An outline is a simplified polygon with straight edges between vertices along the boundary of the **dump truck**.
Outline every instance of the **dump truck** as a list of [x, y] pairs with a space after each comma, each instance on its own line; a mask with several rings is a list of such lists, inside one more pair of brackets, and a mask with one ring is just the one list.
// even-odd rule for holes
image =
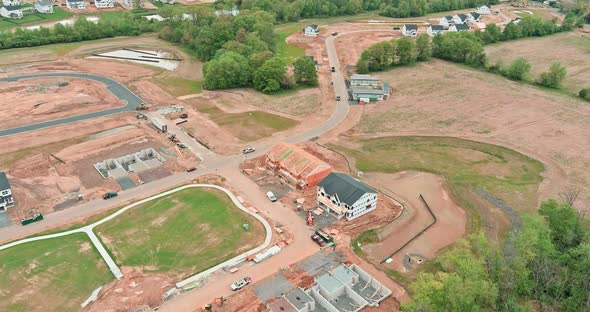
[[39, 213], [37, 213], [27, 218], [23, 218], [21, 221], [21, 225], [23, 225], [23, 226], [28, 224], [43, 220], [43, 215]]

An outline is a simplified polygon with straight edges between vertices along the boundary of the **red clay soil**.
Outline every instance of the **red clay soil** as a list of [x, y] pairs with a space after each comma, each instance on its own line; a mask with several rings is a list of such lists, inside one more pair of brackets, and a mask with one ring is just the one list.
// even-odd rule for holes
[[412, 172], [402, 172], [394, 175], [386, 174], [372, 174], [367, 177], [371, 184], [395, 193], [407, 203], [406, 208], [401, 217], [382, 229], [380, 243], [361, 246], [372, 262], [378, 263], [388, 257], [396, 250], [431, 223], [433, 219], [424, 205], [419, 199], [419, 195], [422, 194], [433, 211], [438, 221], [423, 234], [396, 254], [393, 258], [393, 262], [386, 266], [403, 272], [402, 260], [405, 253], [417, 254], [427, 259], [435, 256], [438, 251], [459, 239], [465, 234], [466, 216], [465, 211], [451, 200], [446, 192], [442, 178], [433, 174]]

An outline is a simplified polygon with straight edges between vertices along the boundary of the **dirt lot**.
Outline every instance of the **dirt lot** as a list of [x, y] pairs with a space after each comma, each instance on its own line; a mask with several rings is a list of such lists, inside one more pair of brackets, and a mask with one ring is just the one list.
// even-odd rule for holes
[[22, 125], [84, 114], [124, 105], [124, 103], [107, 91], [105, 86], [98, 82], [84, 79], [62, 78], [58, 79], [52, 78], [44, 78], [40, 79], [28, 79], [14, 82], [0, 83], [0, 90], [4, 103], [18, 103], [18, 105], [0, 105], [0, 113], [3, 117], [0, 123], [0, 128], [10, 128]]
[[532, 79], [535, 79], [541, 73], [548, 70], [551, 63], [558, 62], [567, 69], [567, 76], [562, 86], [569, 92], [576, 94], [580, 89], [590, 87], [590, 34], [579, 32], [567, 32], [541, 38], [535, 38], [518, 40], [490, 45], [486, 46], [486, 52], [489, 58], [492, 63], [500, 63], [506, 66], [515, 59], [519, 57], [524, 57], [532, 65], [531, 72]]
[[[176, 151], [171, 143], [163, 136], [154, 131], [144, 123], [138, 123], [134, 116], [120, 115], [116, 117], [102, 118], [102, 122], [92, 121], [93, 127], [84, 127], [85, 122], [56, 127], [44, 131], [45, 136], [39, 139], [38, 145], [24, 146], [20, 149], [16, 148], [18, 141], [37, 136], [39, 132], [29, 133], [8, 137], [1, 142], [10, 148], [0, 155], [0, 162], [2, 169], [8, 172], [17, 205], [8, 212], [13, 219], [20, 219], [31, 209], [44, 212], [53, 210], [55, 206], [61, 203], [66, 206], [81, 193], [86, 200], [98, 197], [106, 191], [119, 189], [119, 185], [112, 179], [103, 179], [93, 167], [94, 163], [114, 157], [118, 157], [150, 147], [154, 148], [167, 159], [161, 168], [151, 169], [139, 175], [131, 175], [132, 180], [137, 183], [141, 180], [146, 182], [196, 164], [197, 160], [189, 153], [184, 153], [182, 157], [174, 157], [164, 154], [160, 148], [164, 146], [171, 151]], [[69, 129], [75, 129], [76, 133], [69, 137], [64, 137], [63, 133], [69, 133]]]
[[381, 241], [375, 244], [365, 245], [361, 247], [371, 261], [376, 264], [388, 257], [412, 237], [431, 223], [433, 219], [427, 209], [418, 197], [422, 194], [437, 218], [437, 222], [422, 235], [396, 254], [393, 258], [393, 262], [386, 266], [404, 272], [403, 258], [406, 253], [419, 255], [427, 259], [434, 257], [438, 251], [459, 239], [465, 234], [466, 216], [465, 211], [451, 200], [448, 195], [441, 177], [427, 173], [409, 172], [402, 172], [398, 174], [378, 174], [374, 173], [366, 177], [367, 181], [391, 192], [404, 199], [407, 205], [401, 217], [383, 228], [379, 233]]
[[[501, 77], [439, 61], [433, 61], [410, 68], [401, 68], [377, 75], [392, 82], [394, 90], [392, 97], [388, 100], [366, 108], [362, 120], [354, 131], [361, 133], [416, 135], [447, 135], [468, 138], [509, 147], [543, 162], [546, 170], [539, 194], [540, 199], [554, 197], [571, 184], [583, 191], [577, 204], [580, 209], [587, 208], [590, 197], [590, 176], [586, 169], [590, 163], [590, 153], [588, 141], [590, 130], [587, 117], [590, 113], [590, 107], [584, 102], [572, 97], [547, 92], [537, 88], [510, 81]], [[460, 77], [461, 83], [451, 83], [456, 77]], [[444, 88], [440, 87], [444, 80]]]
[[[347, 34], [339, 35], [335, 42], [336, 47], [341, 67], [355, 66], [362, 52], [374, 44], [385, 41], [389, 41], [395, 38], [401, 38], [401, 31], [370, 31], [372, 28], [365, 25], [360, 26], [364, 26], [364, 30], [356, 29]], [[382, 25], [379, 29], [383, 29]]]

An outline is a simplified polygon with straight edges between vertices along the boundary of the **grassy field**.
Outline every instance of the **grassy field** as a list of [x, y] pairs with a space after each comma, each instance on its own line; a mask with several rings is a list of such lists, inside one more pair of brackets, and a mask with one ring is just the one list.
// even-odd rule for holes
[[524, 57], [532, 65], [531, 74], [533, 80], [537, 78], [539, 74], [547, 70], [551, 63], [558, 62], [567, 69], [567, 75], [562, 87], [571, 94], [577, 94], [581, 88], [590, 87], [590, 34], [575, 32], [568, 32], [540, 38], [533, 38], [510, 41], [486, 46], [486, 52], [491, 63], [500, 63], [506, 66], [513, 60], [519, 57]]
[[472, 188], [482, 188], [499, 197], [504, 199], [518, 209], [525, 211], [530, 211], [536, 208], [536, 192], [542, 179], [541, 174], [544, 170], [543, 165], [539, 162], [507, 148], [473, 141], [443, 137], [387, 137], [375, 139], [359, 141], [357, 148], [338, 146], [333, 146], [352, 158], [357, 169], [364, 172], [376, 172], [393, 173], [409, 170], [428, 172], [440, 175], [445, 177], [452, 192], [462, 206], [470, 205], [471, 192]]
[[0, 310], [13, 312], [26, 311], [79, 311], [80, 305], [91, 293], [94, 289], [109, 282], [115, 278], [109, 271], [97, 252], [94, 250], [85, 234], [76, 234], [65, 237], [30, 243], [14, 247], [0, 252]]
[[240, 140], [245, 142], [252, 141], [269, 136], [278, 131], [286, 130], [297, 125], [298, 121], [262, 111], [256, 111], [237, 113], [229, 113], [222, 110], [215, 105], [199, 99], [194, 99], [189, 101], [195, 107], [201, 112], [207, 114], [210, 120], [228, 131], [234, 136]]
[[278, 33], [277, 36], [277, 55], [285, 60], [287, 64], [292, 64], [296, 59], [305, 55], [305, 49], [301, 48], [289, 44], [284, 40], [291, 34], [287, 33]]
[[74, 15], [69, 12], [58, 7], [54, 6], [54, 13], [50, 14], [44, 14], [38, 13], [25, 15], [22, 19], [16, 20], [12, 19], [0, 18], [0, 31], [2, 31], [17, 27], [22, 27], [33, 24], [37, 24], [46, 22], [55, 21], [66, 19]]
[[167, 77], [163, 78], [154, 78], [154, 81], [172, 95], [176, 96], [180, 96], [199, 93], [201, 92], [201, 81], [197, 81], [179, 78], [173, 77]]
[[[262, 243], [264, 239], [264, 230], [262, 224], [236, 208], [228, 197], [219, 191], [200, 189], [187, 189], [150, 202], [133, 209], [121, 216], [100, 226], [95, 230], [114, 255], [117, 262], [122, 265], [136, 267], [147, 271], [167, 273], [176, 278], [184, 277], [204, 270], [254, 247]], [[250, 223], [250, 229], [246, 231], [241, 227], [245, 220]]]

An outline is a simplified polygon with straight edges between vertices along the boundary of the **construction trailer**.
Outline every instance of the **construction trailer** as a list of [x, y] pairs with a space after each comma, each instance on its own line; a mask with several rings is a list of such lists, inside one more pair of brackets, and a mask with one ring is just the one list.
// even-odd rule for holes
[[153, 117], [150, 121], [156, 129], [163, 133], [166, 133], [167, 131], [167, 125], [166, 123], [161, 121], [160, 119]]

